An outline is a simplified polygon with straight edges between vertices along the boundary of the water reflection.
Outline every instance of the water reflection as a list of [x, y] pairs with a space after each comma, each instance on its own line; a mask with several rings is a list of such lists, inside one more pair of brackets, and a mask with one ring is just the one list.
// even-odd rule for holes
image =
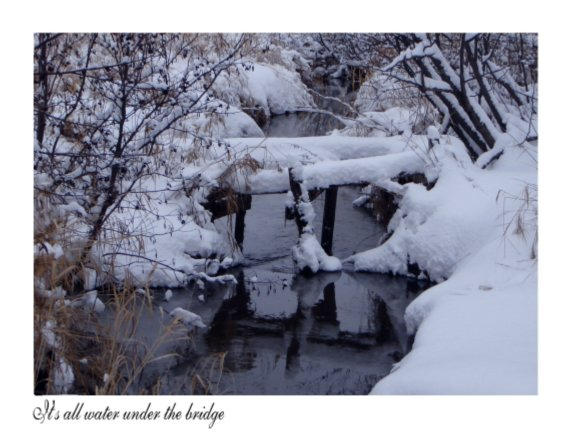
[[213, 317], [208, 329], [200, 338], [195, 348], [203, 355], [225, 352], [224, 373], [218, 377], [220, 392], [238, 394], [365, 394], [378, 379], [388, 373], [394, 361], [401, 357], [408, 345], [402, 317], [405, 307], [414, 295], [408, 291], [405, 280], [377, 275], [346, 273], [322, 273], [309, 278], [259, 269], [247, 269], [237, 274], [238, 284], [233, 287], [213, 287], [210, 297], [220, 300], [209, 304], [217, 310], [211, 313], [207, 309], [201, 313], [204, 318]]
[[323, 136], [335, 129], [340, 129], [344, 127], [344, 124], [334, 117], [328, 114], [313, 112], [297, 112], [272, 117], [267, 125], [262, 129], [267, 137], [285, 137], [287, 138], [298, 137]]
[[[190, 394], [197, 390], [198, 376], [211, 393], [226, 394], [366, 394], [409, 349], [410, 342], [406, 334], [403, 317], [406, 306], [425, 288], [416, 281], [376, 274], [346, 272], [318, 274], [312, 277], [294, 275], [290, 249], [296, 240], [297, 233], [295, 227], [280, 220], [285, 198], [281, 195], [256, 197], [246, 219], [245, 267], [235, 273], [239, 284], [184, 288], [176, 291], [167, 304], [162, 291], [155, 292], [155, 302], [168, 311], [181, 306], [200, 315], [208, 327], [179, 344], [167, 346], [165, 352], [176, 352], [178, 356], [154, 364], [147, 374], [147, 381], [151, 386], [160, 375], [163, 381], [160, 393], [175, 393]], [[375, 246], [381, 228], [367, 215], [348, 204], [358, 192], [351, 188], [340, 188], [333, 253], [343, 258], [358, 250]], [[144, 334], [153, 334], [160, 320], [154, 317], [141, 323]], [[322, 196], [313, 202], [317, 210], [322, 208]]]

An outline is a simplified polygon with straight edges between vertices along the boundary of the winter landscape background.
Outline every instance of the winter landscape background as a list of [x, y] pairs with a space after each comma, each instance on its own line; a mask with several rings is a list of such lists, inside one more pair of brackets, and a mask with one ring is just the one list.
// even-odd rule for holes
[[126, 394], [533, 394], [537, 393], [537, 260], [538, 40], [535, 34], [36, 34], [34, 50], [34, 263], [35, 393]]

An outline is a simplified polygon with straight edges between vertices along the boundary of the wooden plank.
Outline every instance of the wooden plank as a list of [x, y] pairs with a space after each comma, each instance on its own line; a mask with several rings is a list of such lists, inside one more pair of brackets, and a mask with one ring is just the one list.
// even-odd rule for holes
[[[246, 191], [244, 188], [237, 192], [238, 193], [253, 195], [265, 195], [282, 194], [287, 192], [291, 190], [290, 188], [283, 189], [279, 189], [271, 191], [266, 191], [256, 192]], [[365, 182], [349, 183], [344, 182], [340, 183], [334, 185], [341, 187], [347, 186], [354, 187], [365, 187], [369, 185], [369, 182]], [[319, 195], [321, 193], [326, 189], [319, 188], [314, 188], [309, 191], [311, 201], [312, 199], [312, 194], [317, 190]]]

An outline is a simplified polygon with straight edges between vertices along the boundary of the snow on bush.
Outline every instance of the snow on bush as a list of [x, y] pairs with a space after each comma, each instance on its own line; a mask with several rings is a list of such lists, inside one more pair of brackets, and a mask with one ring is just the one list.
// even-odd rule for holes
[[101, 244], [93, 254], [96, 261], [101, 256], [104, 263], [109, 263], [107, 267], [115, 269], [115, 276], [120, 279], [124, 279], [126, 271], [129, 267], [131, 281], [135, 286], [172, 287], [182, 286], [202, 272], [212, 274], [218, 271], [219, 267], [210, 263], [220, 263], [219, 259], [210, 259], [210, 257], [219, 257], [223, 259], [228, 248], [226, 238], [218, 232], [215, 226], [211, 223], [209, 213], [197, 202], [200, 198], [196, 196], [189, 196], [183, 191], [170, 192], [162, 189], [169, 189], [172, 184], [169, 180], [156, 178], [152, 184], [146, 186], [150, 189], [156, 188], [164, 191], [152, 194], [154, 206], [153, 213], [138, 205], [138, 197], [134, 197], [134, 206], [142, 209], [116, 213], [110, 223], [122, 227], [138, 240], [128, 239], [118, 241], [113, 249]]
[[405, 133], [422, 133], [430, 120], [427, 115], [426, 110], [421, 108], [417, 109], [398, 107], [392, 107], [383, 112], [373, 111], [363, 112], [359, 114], [354, 124], [333, 132], [338, 135], [368, 137], [375, 136], [393, 136]]
[[364, 82], [358, 91], [354, 105], [359, 112], [384, 111], [393, 107], [413, 107], [421, 99], [416, 88], [400, 81], [392, 77], [381, 74], [375, 74]]
[[297, 111], [301, 109], [314, 107], [314, 100], [303, 83], [298, 73], [291, 71], [280, 65], [275, 65], [254, 63], [227, 72], [220, 75], [215, 84], [214, 89], [215, 93], [222, 99], [233, 105], [242, 107], [246, 111], [255, 110], [262, 110], [265, 116], [269, 117], [273, 114], [282, 114]]
[[68, 362], [63, 358], [59, 357], [57, 361], [57, 365], [53, 368], [52, 373], [52, 384], [55, 392], [60, 393], [68, 393], [72, 387], [75, 380], [75, 376], [72, 368]]
[[252, 118], [237, 107], [229, 107], [226, 112], [220, 113], [200, 113], [190, 116], [188, 124], [194, 128], [197, 135], [217, 138], [256, 137], [265, 137], [264, 132]]
[[260, 35], [256, 34], [251, 37], [262, 40], [257, 41], [255, 49], [250, 51], [250, 57], [254, 62], [262, 64], [272, 64], [279, 65], [293, 72], [297, 72], [302, 76], [308, 77], [311, 73], [310, 66], [311, 61], [305, 58], [299, 50], [293, 49], [294, 41], [290, 41], [282, 40], [286, 34], [274, 35]]

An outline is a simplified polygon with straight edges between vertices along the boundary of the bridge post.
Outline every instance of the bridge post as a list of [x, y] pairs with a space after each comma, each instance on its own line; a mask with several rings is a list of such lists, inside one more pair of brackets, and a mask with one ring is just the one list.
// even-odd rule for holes
[[243, 252], [243, 246], [245, 226], [245, 220], [246, 212], [251, 206], [251, 202], [252, 198], [250, 195], [242, 194], [236, 194], [235, 200], [236, 210], [234, 233], [235, 240], [237, 244]]
[[245, 228], [245, 219], [246, 211], [242, 210], [236, 211], [235, 222], [235, 227], [234, 234], [235, 240], [241, 251], [243, 251], [244, 232]]
[[293, 168], [289, 168], [288, 172], [289, 174], [289, 181], [291, 190], [293, 195], [294, 203], [294, 217], [298, 230], [299, 236], [301, 236], [305, 227], [307, 223], [303, 218], [299, 211], [298, 207], [302, 199], [302, 189], [299, 182], [294, 178]]
[[322, 229], [321, 242], [321, 246], [328, 255], [332, 255], [333, 236], [335, 223], [335, 216], [338, 190], [338, 186], [330, 186], [325, 193], [325, 198]]

